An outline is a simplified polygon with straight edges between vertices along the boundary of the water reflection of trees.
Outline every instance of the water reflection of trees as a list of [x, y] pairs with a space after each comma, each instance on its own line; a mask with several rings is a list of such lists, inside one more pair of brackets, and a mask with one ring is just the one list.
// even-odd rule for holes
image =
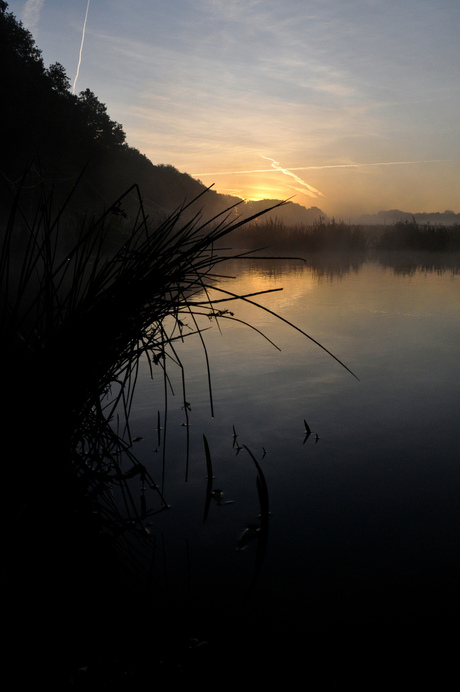
[[[384, 252], [370, 251], [365, 253], [361, 252], [322, 252], [308, 253], [301, 257], [270, 257], [258, 258], [254, 257], [246, 259], [246, 267], [257, 271], [257, 273], [271, 278], [280, 279], [287, 274], [291, 275], [295, 274], [300, 275], [307, 269], [319, 280], [339, 280], [351, 273], [357, 274], [365, 263], [373, 263], [392, 270], [395, 274], [409, 276], [413, 275], [417, 272], [422, 272], [442, 274], [447, 272], [456, 275], [460, 274], [460, 253], [415, 252], [399, 250], [391, 252]], [[241, 269], [241, 262], [237, 267]]]
[[[344, 253], [317, 252], [296, 257], [290, 256], [272, 257], [268, 256], [262, 257], [255, 256], [246, 258], [246, 268], [256, 270], [258, 274], [271, 278], [278, 279], [286, 275], [300, 275], [307, 269], [319, 278], [339, 279], [352, 272], [357, 273], [367, 258], [366, 253]], [[236, 268], [240, 270], [243, 264], [239, 263]]]
[[393, 252], [378, 253], [375, 259], [381, 266], [391, 269], [398, 275], [409, 276], [413, 275], [417, 272], [437, 273], [438, 274], [450, 273], [454, 275], [460, 274], [460, 253], [443, 253], [423, 252], [397, 251]]
[[317, 278], [333, 280], [340, 279], [351, 273], [358, 273], [367, 258], [366, 253], [320, 253], [310, 256], [306, 260], [306, 264]]

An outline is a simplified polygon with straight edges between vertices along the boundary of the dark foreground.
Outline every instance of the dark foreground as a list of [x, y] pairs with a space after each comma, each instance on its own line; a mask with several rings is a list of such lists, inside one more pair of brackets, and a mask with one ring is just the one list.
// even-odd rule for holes
[[[78, 534], [71, 549], [49, 560], [44, 541], [27, 576], [10, 570], [4, 590], [6, 644], [4, 670], [9, 683], [6, 689], [89, 690], [147, 690], [167, 684], [199, 684], [201, 689], [242, 685], [282, 685], [286, 690], [300, 685], [311, 690], [338, 690], [346, 686], [353, 690], [413, 689], [420, 684], [447, 690], [456, 672], [459, 603], [458, 592], [440, 576], [436, 584], [421, 577], [417, 585], [401, 583], [399, 592], [388, 592], [384, 583], [355, 585], [330, 582], [328, 586], [305, 599], [304, 603], [290, 603], [288, 594], [272, 594], [237, 605], [228, 612], [217, 603], [204, 602], [178, 608], [127, 572], [105, 543]], [[283, 611], [278, 607], [281, 599], [287, 604]]]

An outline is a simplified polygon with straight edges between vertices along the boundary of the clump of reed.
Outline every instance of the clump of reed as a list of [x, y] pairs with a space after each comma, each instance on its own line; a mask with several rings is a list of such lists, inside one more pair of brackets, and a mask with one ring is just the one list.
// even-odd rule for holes
[[319, 219], [310, 224], [287, 225], [281, 219], [271, 218], [266, 220], [262, 218], [257, 220], [238, 232], [237, 237], [241, 245], [252, 249], [263, 247], [268, 247], [275, 252], [288, 252], [293, 250], [306, 253], [333, 252], [365, 252], [368, 248], [369, 242], [366, 234], [362, 227], [358, 225], [347, 224], [342, 221]]
[[[0, 232], [0, 351], [2, 356], [3, 434], [12, 449], [1, 470], [4, 492], [4, 586], [15, 606], [6, 622], [13, 657], [40, 657], [52, 651], [56, 660], [73, 666], [80, 650], [99, 649], [101, 632], [123, 629], [123, 616], [130, 622], [130, 600], [144, 597], [133, 592], [144, 582], [146, 562], [141, 548], [147, 535], [146, 519], [168, 507], [162, 488], [138, 460], [128, 423], [141, 360], [145, 358], [153, 376], [158, 373], [167, 388], [169, 363], [180, 365], [174, 344], [191, 333], [201, 334], [196, 315], [219, 319], [227, 312], [208, 299], [207, 289], [218, 281], [217, 266], [229, 253], [217, 254], [213, 247], [242, 223], [228, 211], [204, 223], [201, 218], [199, 198], [185, 204], [160, 224], [149, 223], [137, 185], [132, 186], [99, 216], [76, 219], [69, 213], [72, 194], [60, 204], [47, 184], [42, 185], [36, 206], [28, 207], [27, 176], [11, 192], [11, 212]], [[128, 197], [136, 196], [138, 211], [128, 227], [123, 204]], [[87, 631], [87, 622], [99, 622], [93, 631]]]
[[456, 252], [460, 251], [460, 228], [458, 225], [446, 226], [440, 225], [420, 224], [414, 218], [400, 221], [385, 229], [381, 236], [376, 242], [375, 248], [380, 251], [399, 251], [404, 250], [426, 252]]
[[[163, 222], [152, 224], [146, 214], [138, 186], [134, 185], [98, 216], [73, 218], [70, 212], [72, 192], [61, 202], [54, 197], [53, 188], [43, 183], [35, 206], [24, 203], [26, 176], [14, 188], [4, 179], [11, 195], [11, 212], [0, 232], [0, 352], [2, 357], [3, 433], [14, 449], [3, 466], [6, 589], [19, 607], [7, 626], [23, 650], [23, 621], [27, 621], [35, 646], [42, 635], [41, 623], [47, 618], [49, 638], [40, 640], [40, 648], [71, 655], [75, 643], [81, 644], [75, 622], [87, 621], [96, 608], [99, 623], [107, 619], [109, 632], [114, 603], [125, 606], [131, 594], [119, 595], [123, 584], [133, 589], [111, 548], [118, 536], [145, 529], [145, 518], [168, 507], [162, 489], [136, 457], [128, 422], [141, 359], [146, 359], [153, 377], [158, 371], [168, 389], [168, 364], [181, 365], [175, 345], [189, 334], [198, 334], [207, 352], [198, 317], [205, 315], [212, 320], [237, 319], [225, 306], [240, 299], [283, 319], [254, 300], [258, 293], [241, 296], [219, 288], [218, 264], [244, 255], [214, 248], [251, 219], [235, 219], [232, 208], [203, 223], [199, 207], [201, 197], [184, 204]], [[257, 464], [262, 536], [257, 564], [261, 563], [268, 519], [268, 492], [261, 468]], [[124, 210], [125, 201], [137, 199], [137, 213], [129, 223]], [[129, 552], [127, 561], [137, 574], [136, 556]], [[145, 490], [152, 490], [157, 503], [147, 503]], [[211, 300], [210, 288], [217, 289], [219, 297]], [[185, 415], [188, 407], [183, 387]], [[139, 490], [133, 495], [133, 480]]]
[[[348, 370], [345, 365], [305, 332], [254, 300], [258, 293], [241, 296], [219, 288], [218, 264], [247, 255], [214, 249], [226, 238], [257, 218], [235, 219], [233, 207], [203, 223], [200, 210], [201, 196], [180, 207], [163, 222], [152, 224], [146, 214], [138, 187], [134, 184], [101, 214], [76, 221], [69, 213], [74, 187], [63, 201], [55, 200], [52, 186], [42, 185], [37, 203], [29, 212], [23, 202], [27, 176], [14, 188], [9, 185], [12, 211], [2, 232], [0, 251], [0, 347], [4, 369], [2, 381], [5, 410], [3, 429], [17, 446], [15, 460], [4, 466], [4, 487], [11, 489], [5, 502], [10, 548], [15, 555], [32, 522], [47, 526], [48, 558], [54, 557], [56, 542], [77, 542], [84, 551], [94, 535], [116, 536], [125, 531], [142, 528], [145, 518], [168, 507], [161, 488], [137, 460], [129, 427], [130, 412], [141, 360], [146, 359], [153, 377], [158, 371], [168, 389], [168, 364], [182, 366], [174, 345], [189, 334], [199, 334], [206, 354], [206, 346], [198, 320], [203, 315], [212, 320], [239, 319], [225, 307], [232, 301], [244, 301], [274, 315], [316, 343]], [[137, 213], [128, 225], [124, 205], [137, 199]], [[158, 503], [147, 504], [144, 489], [153, 490]], [[22, 556], [25, 560], [39, 559], [43, 545], [36, 541], [34, 557]], [[132, 480], [140, 481], [140, 496], [132, 496]], [[185, 375], [182, 369], [184, 403], [186, 416]], [[114, 487], [124, 509], [114, 500]], [[217, 289], [217, 298], [211, 299], [210, 289]]]
[[[174, 342], [183, 337], [183, 320], [188, 318], [197, 332], [196, 311], [215, 317], [212, 301], [200, 298], [198, 307], [194, 300], [216, 277], [214, 267], [228, 257], [215, 254], [214, 246], [244, 222], [230, 219], [230, 210], [203, 224], [197, 200], [184, 205], [159, 225], [152, 225], [146, 216], [139, 190], [134, 184], [98, 217], [85, 219], [78, 228], [69, 229], [68, 209], [72, 194], [57, 207], [51, 189], [43, 186], [39, 203], [31, 215], [21, 206], [22, 184], [11, 190], [12, 210], [3, 233], [0, 251], [0, 348], [6, 368], [3, 391], [9, 407], [4, 426], [17, 440], [27, 430], [20, 460], [8, 469], [8, 485], [22, 484], [20, 496], [9, 510], [13, 522], [27, 508], [32, 516], [40, 505], [55, 506], [60, 511], [83, 498], [99, 498], [111, 482], [123, 483], [137, 473], [161, 493], [134, 459], [128, 424], [131, 401], [141, 357], [146, 357], [152, 370], [157, 365], [165, 372], [167, 361], [175, 358]], [[128, 232], [123, 212], [124, 200], [137, 196], [138, 211]], [[37, 453], [46, 448], [46, 461], [38, 464]], [[122, 456], [129, 461], [128, 468], [120, 466]]]

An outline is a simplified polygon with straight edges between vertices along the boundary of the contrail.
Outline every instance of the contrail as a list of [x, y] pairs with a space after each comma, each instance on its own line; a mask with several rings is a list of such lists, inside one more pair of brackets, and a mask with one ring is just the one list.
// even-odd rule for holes
[[232, 175], [241, 174], [264, 173], [272, 173], [276, 171], [282, 170], [282, 172], [314, 170], [340, 168], [349, 168], [373, 166], [384, 166], [407, 165], [425, 163], [429, 163], [448, 162], [444, 159], [436, 159], [433, 160], [399, 161], [383, 162], [361, 163], [337, 164], [315, 166], [293, 167], [282, 169], [277, 168], [244, 170], [230, 171], [224, 171], [193, 173], [192, 176], [199, 177], [210, 175], [214, 176], [219, 175]]
[[72, 94], [76, 93], [75, 92], [75, 88], [79, 73], [80, 65], [81, 65], [82, 53], [84, 43], [86, 26], [89, 8], [90, 4], [90, 0], [88, 0], [86, 10], [84, 22], [83, 26], [81, 43], [80, 48], [79, 57], [76, 74], [74, 81], [72, 90]]
[[272, 161], [272, 169], [281, 172], [286, 175], [292, 177], [304, 189], [294, 188], [298, 191], [308, 195], [312, 197], [325, 196], [321, 192], [308, 184], [304, 181], [298, 176], [291, 171], [296, 170], [302, 170], [300, 169], [288, 169], [282, 168], [278, 162], [271, 158], [264, 156], [261, 157], [267, 160]]

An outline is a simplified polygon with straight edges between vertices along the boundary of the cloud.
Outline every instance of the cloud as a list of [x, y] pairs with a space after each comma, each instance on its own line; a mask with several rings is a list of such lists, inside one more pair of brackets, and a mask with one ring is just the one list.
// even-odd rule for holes
[[40, 17], [40, 13], [42, 9], [44, 4], [44, 0], [27, 0], [24, 9], [22, 13], [22, 22], [28, 29], [32, 34], [35, 34], [37, 30]]

